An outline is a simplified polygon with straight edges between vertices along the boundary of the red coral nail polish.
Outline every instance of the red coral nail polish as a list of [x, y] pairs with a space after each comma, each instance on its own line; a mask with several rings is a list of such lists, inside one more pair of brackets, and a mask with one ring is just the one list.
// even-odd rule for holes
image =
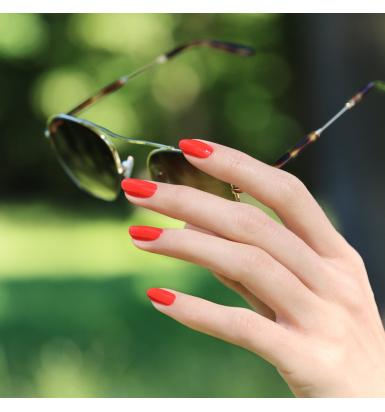
[[209, 145], [205, 143], [198, 140], [190, 139], [183, 139], [179, 141], [179, 147], [183, 152], [185, 154], [200, 158], [206, 158], [211, 155], [212, 151], [213, 153], [213, 148]]
[[138, 179], [130, 178], [125, 179], [121, 182], [121, 186], [125, 193], [132, 196], [136, 197], [145, 198], [151, 197], [157, 189], [157, 185], [155, 183]]
[[163, 305], [169, 306], [175, 301], [176, 297], [173, 293], [172, 293], [163, 289], [156, 288], [152, 288], [147, 291], [147, 296], [154, 302], [159, 303]]
[[156, 239], [160, 236], [163, 231], [164, 230], [159, 228], [148, 226], [132, 226], [130, 227], [129, 228], [129, 233], [132, 238], [137, 240], [146, 241], [151, 241]]

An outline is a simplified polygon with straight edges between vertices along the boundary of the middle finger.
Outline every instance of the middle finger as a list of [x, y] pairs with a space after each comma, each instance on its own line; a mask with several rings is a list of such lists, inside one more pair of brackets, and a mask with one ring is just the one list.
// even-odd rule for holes
[[230, 201], [200, 190], [191, 187], [133, 179], [125, 179], [122, 183], [122, 187], [126, 194], [127, 199], [134, 204], [147, 208], [213, 232], [227, 239], [259, 247], [265, 251], [293, 273], [306, 285], [313, 290], [321, 292], [329, 289], [329, 279], [325, 276], [319, 276], [325, 264], [319, 255], [313, 250], [301, 239], [282, 225], [276, 222], [259, 209], [250, 205]]

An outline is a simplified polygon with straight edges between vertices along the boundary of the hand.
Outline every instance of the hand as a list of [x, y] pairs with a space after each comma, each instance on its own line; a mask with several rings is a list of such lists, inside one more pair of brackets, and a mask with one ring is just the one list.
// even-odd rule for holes
[[[162, 229], [143, 227], [131, 227], [130, 232], [138, 248], [151, 252], [174, 257], [201, 265], [216, 273], [218, 278], [245, 298], [253, 309], [227, 307], [175, 291], [151, 288], [149, 295], [156, 309], [189, 327], [240, 346], [258, 354], [275, 366], [296, 396], [308, 397], [359, 396], [385, 396], [385, 346], [384, 331], [362, 259], [334, 228], [320, 207], [302, 183], [293, 175], [260, 162], [241, 152], [207, 141], [211, 154], [203, 158], [185, 154], [187, 160], [197, 168], [223, 181], [234, 184], [276, 212], [284, 224], [278, 223], [254, 206], [231, 201], [189, 187], [127, 179], [122, 184], [129, 202], [186, 222], [188, 227], [181, 229]], [[192, 141], [193, 145], [202, 146], [202, 141]]]

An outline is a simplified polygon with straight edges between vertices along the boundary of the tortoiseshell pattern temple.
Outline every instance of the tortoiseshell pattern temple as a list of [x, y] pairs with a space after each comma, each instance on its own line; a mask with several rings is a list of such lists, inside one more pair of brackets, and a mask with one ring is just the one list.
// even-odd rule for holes
[[357, 105], [369, 91], [377, 89], [381, 91], [385, 91], [385, 82], [379, 81], [372, 81], [363, 88], [347, 101], [341, 110], [320, 128], [311, 132], [308, 134], [287, 152], [281, 156], [281, 157], [271, 165], [277, 168], [281, 168], [287, 164], [291, 160], [297, 157], [305, 148], [319, 139], [323, 131], [325, 130], [347, 111], [351, 109]]
[[123, 77], [111, 83], [103, 88], [94, 95], [90, 97], [81, 103], [69, 112], [68, 111], [68, 115], [75, 115], [82, 111], [96, 102], [103, 97], [119, 89], [123, 86], [124, 86], [126, 82]]
[[187, 49], [198, 46], [204, 46], [208, 47], [222, 50], [230, 53], [237, 54], [243, 56], [250, 56], [255, 54], [255, 50], [250, 47], [230, 42], [225, 42], [214, 40], [197, 40], [185, 44], [180, 46], [165, 54], [168, 60], [169, 59], [174, 56]]
[[[128, 81], [160, 64], [164, 63], [185, 51], [195, 47], [207, 47], [224, 51], [230, 53], [245, 57], [251, 56], [256, 53], [253, 48], [235, 43], [204, 39], [192, 41], [179, 46], [168, 52], [159, 56], [151, 62], [128, 75], [123, 76], [111, 83], [107, 85], [90, 97], [68, 112], [68, 115], [75, 116], [95, 103], [104, 97], [116, 91], [126, 85]], [[271, 165], [277, 168], [282, 168], [291, 160], [297, 157], [307, 147], [319, 139], [322, 133], [346, 112], [360, 103], [365, 95], [372, 90], [379, 90], [385, 92], [385, 82], [381, 81], [371, 81], [348, 100], [339, 112], [338, 112], [321, 127], [309, 133]], [[241, 193], [240, 189], [233, 186], [234, 194]]]
[[109, 84], [81, 103], [69, 112], [66, 114], [74, 116], [78, 114], [104, 97], [126, 85], [129, 80], [156, 66], [157, 65], [162, 64], [183, 52], [194, 47], [208, 47], [214, 49], [218, 49], [230, 53], [239, 55], [245, 57], [251, 56], [255, 53], [254, 49], [248, 46], [238, 44], [229, 42], [224, 42], [216, 40], [206, 40], [197, 40], [189, 42], [177, 47], [170, 51], [164, 54], [159, 56], [153, 61], [130, 74], [123, 76]]

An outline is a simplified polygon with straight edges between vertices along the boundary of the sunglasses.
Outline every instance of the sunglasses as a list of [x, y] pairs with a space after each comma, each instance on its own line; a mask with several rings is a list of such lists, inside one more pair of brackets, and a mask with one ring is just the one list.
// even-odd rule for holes
[[[116, 91], [124, 86], [135, 77], [157, 66], [166, 62], [185, 51], [195, 47], [207, 47], [224, 51], [238, 56], [247, 57], [255, 54], [254, 48], [234, 43], [212, 40], [198, 40], [184, 44], [158, 57], [148, 64], [130, 74], [123, 76], [104, 87], [70, 111], [66, 114], [56, 114], [48, 119], [45, 135], [50, 141], [62, 166], [69, 176], [79, 188], [92, 195], [103, 200], [112, 201], [116, 199], [120, 192], [120, 183], [122, 179], [132, 176], [134, 165], [134, 157], [130, 154], [123, 162], [117, 150], [118, 142], [124, 142], [133, 153], [137, 147], [145, 148], [147, 152], [147, 169], [152, 180], [180, 185], [186, 185], [232, 200], [239, 201], [240, 190], [235, 186], [216, 179], [193, 167], [185, 158], [180, 150], [174, 147], [158, 143], [121, 136], [101, 126], [87, 120], [78, 118], [77, 115], [104, 97]], [[347, 111], [356, 106], [368, 92], [375, 89], [385, 91], [385, 82], [377, 81], [372, 81], [346, 102], [340, 111], [336, 114], [321, 127], [309, 133], [292, 148], [279, 158], [272, 166], [282, 168], [292, 159], [296, 158], [307, 146], [319, 139], [322, 133]]]

